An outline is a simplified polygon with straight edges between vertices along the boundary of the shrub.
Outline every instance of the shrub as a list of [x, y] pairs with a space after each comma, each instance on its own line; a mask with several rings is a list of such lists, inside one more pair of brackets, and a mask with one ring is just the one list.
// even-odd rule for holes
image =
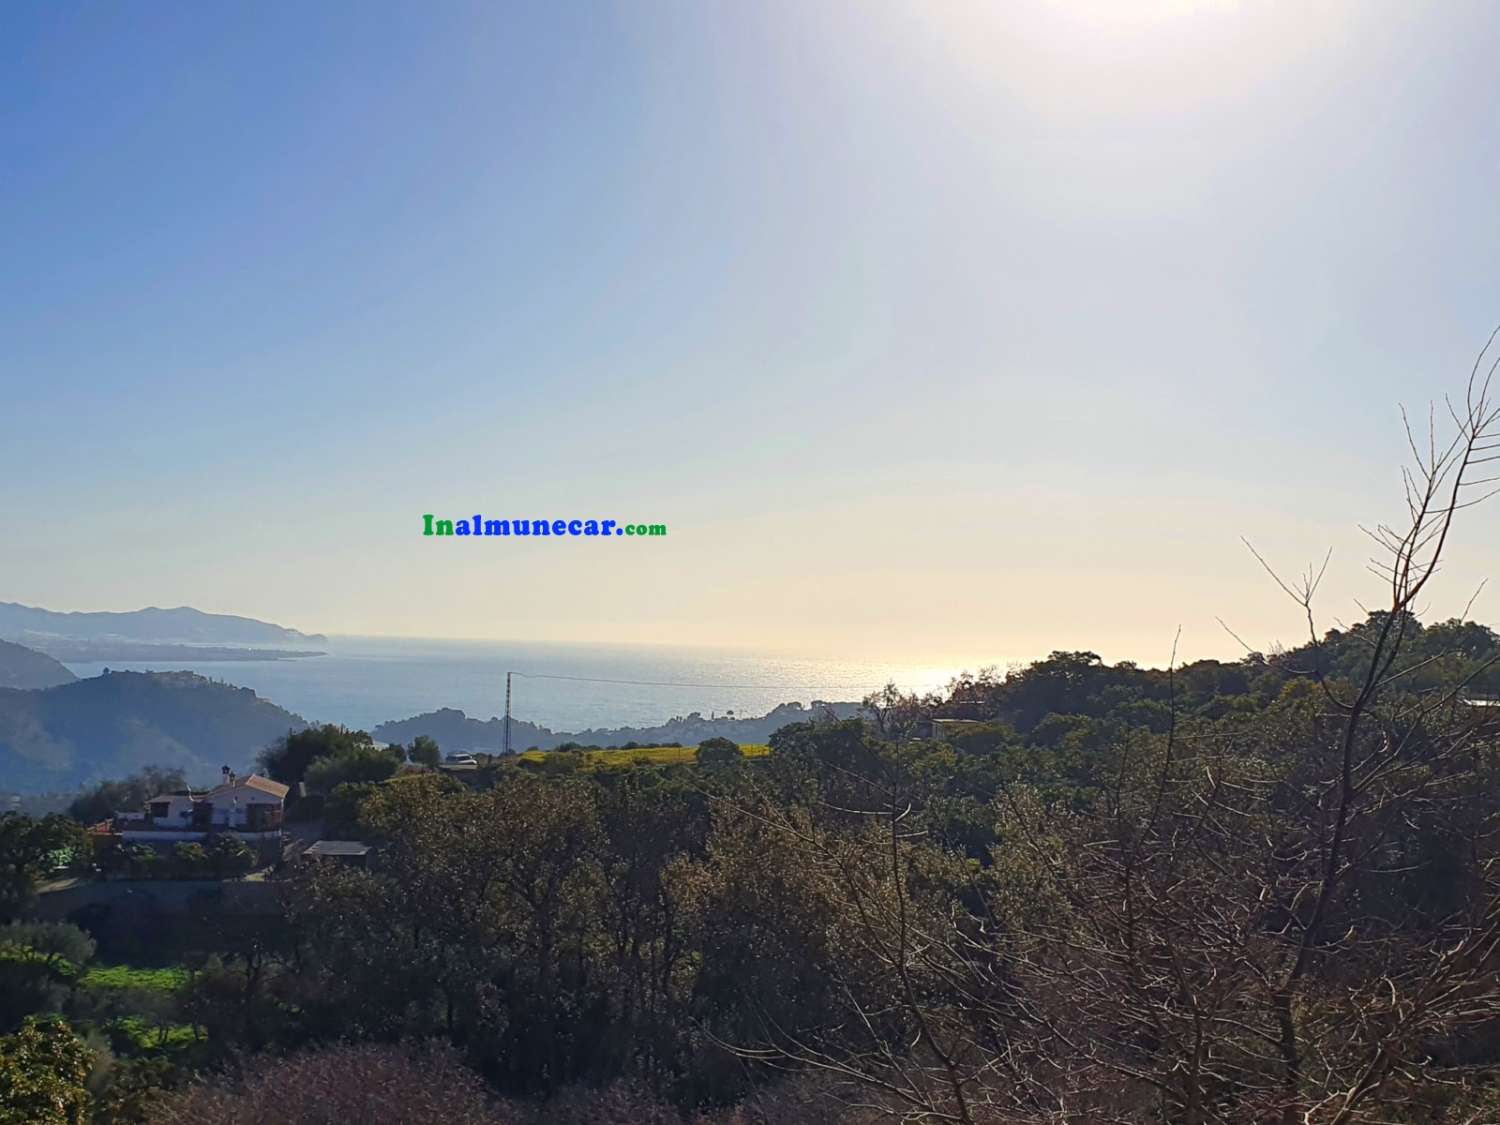
[[582, 754], [563, 754], [548, 754], [539, 765], [541, 772], [550, 776], [557, 776], [575, 774], [582, 770], [584, 759]]
[[315, 760], [306, 771], [306, 782], [310, 788], [324, 794], [330, 793], [342, 783], [383, 782], [393, 776], [404, 759], [404, 752], [399, 749], [382, 749], [371, 746], [362, 746]]
[[515, 1117], [489, 1103], [480, 1077], [463, 1065], [451, 1049], [434, 1047], [420, 1050], [388, 1045], [343, 1046], [318, 1049], [282, 1059], [258, 1057], [238, 1074], [213, 1077], [183, 1091], [157, 1097], [149, 1119], [161, 1125], [198, 1125], [209, 1120], [219, 1125], [320, 1125], [334, 1121], [375, 1125], [405, 1125], [416, 1122], [441, 1122], [445, 1125], [514, 1125]]
[[186, 877], [192, 877], [203, 874], [209, 867], [209, 858], [202, 845], [196, 842], [180, 842], [173, 848], [173, 861], [178, 873]]
[[160, 870], [160, 855], [148, 844], [136, 844], [124, 849], [126, 866], [130, 875], [139, 878], [150, 878]]
[[744, 752], [737, 744], [727, 738], [715, 737], [700, 743], [697, 749], [696, 759], [699, 765], [710, 768], [721, 768], [732, 767], [744, 760]]
[[621, 1082], [601, 1089], [577, 1087], [562, 1090], [537, 1109], [526, 1125], [649, 1125], [688, 1125], [688, 1121], [676, 1109], [657, 1100], [646, 1090], [632, 1084]]
[[221, 875], [241, 874], [251, 869], [255, 862], [255, 852], [242, 840], [232, 835], [222, 835], [214, 840], [207, 852], [209, 861], [214, 871]]

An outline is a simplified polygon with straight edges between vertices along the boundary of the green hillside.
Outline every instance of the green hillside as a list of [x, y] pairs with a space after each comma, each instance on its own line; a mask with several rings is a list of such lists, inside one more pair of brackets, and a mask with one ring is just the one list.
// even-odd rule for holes
[[289, 729], [306, 726], [302, 718], [258, 697], [251, 689], [230, 686], [187, 672], [157, 673], [116, 672], [41, 690], [0, 690], [0, 774], [8, 786], [22, 792], [65, 790], [97, 779], [125, 776], [148, 764], [179, 768], [190, 781], [212, 780], [226, 764], [239, 769], [250, 764], [259, 750]]

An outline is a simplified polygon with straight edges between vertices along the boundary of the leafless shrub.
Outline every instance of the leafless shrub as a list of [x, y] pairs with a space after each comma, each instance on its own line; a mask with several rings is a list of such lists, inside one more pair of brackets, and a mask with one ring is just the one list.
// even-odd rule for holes
[[652, 1095], [650, 1091], [634, 1084], [622, 1082], [603, 1087], [572, 1087], [562, 1090], [542, 1104], [533, 1108], [526, 1125], [689, 1125], [688, 1120], [676, 1108]]
[[483, 1082], [448, 1048], [365, 1045], [317, 1049], [282, 1059], [260, 1057], [239, 1072], [208, 1079], [178, 1093], [162, 1097], [152, 1109], [150, 1120], [164, 1125], [336, 1125], [409, 1125], [420, 1122], [442, 1122], [446, 1125], [516, 1125], [517, 1117], [489, 1100]]

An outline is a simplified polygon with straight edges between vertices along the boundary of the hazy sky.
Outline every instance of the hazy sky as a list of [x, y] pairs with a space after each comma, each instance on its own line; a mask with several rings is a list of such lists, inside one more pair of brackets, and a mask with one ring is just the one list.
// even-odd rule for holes
[[[973, 663], [1028, 658], [1065, 646], [1161, 664], [1181, 623], [1186, 655], [1237, 655], [1216, 615], [1257, 646], [1299, 639], [1299, 617], [1240, 545], [1242, 533], [1288, 570], [1335, 548], [1324, 606], [1331, 620], [1378, 596], [1356, 524], [1396, 515], [1403, 442], [1397, 410], [1461, 388], [1474, 353], [1500, 315], [1500, 7], [1490, 4], [948, 3], [258, 4], [43, 3], [0, 6], [0, 599], [77, 610], [187, 604], [328, 632], [681, 643]], [[669, 524], [666, 540], [424, 540], [420, 516], [489, 515], [639, 519]], [[1430, 615], [1457, 614], [1500, 550], [1500, 506], [1471, 512]], [[1500, 582], [1474, 615], [1500, 619]]]

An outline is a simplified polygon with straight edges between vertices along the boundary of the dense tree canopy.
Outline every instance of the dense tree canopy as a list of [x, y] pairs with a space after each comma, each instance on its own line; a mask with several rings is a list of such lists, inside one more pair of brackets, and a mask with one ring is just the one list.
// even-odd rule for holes
[[173, 767], [149, 766], [120, 781], [106, 780], [84, 790], [68, 807], [68, 814], [83, 824], [92, 824], [109, 818], [121, 811], [139, 811], [153, 797], [185, 788], [187, 783], [183, 774]]
[[260, 767], [273, 779], [294, 787], [304, 780], [310, 767], [319, 759], [374, 750], [374, 741], [366, 731], [351, 731], [341, 726], [329, 724], [298, 731], [292, 731], [262, 752], [259, 759]]
[[[534, 1097], [567, 1085], [634, 1078], [688, 1105], [744, 1097], [762, 1080], [744, 1062], [765, 1051], [796, 1068], [834, 1066], [905, 1109], [963, 1117], [963, 1106], [1004, 1099], [1014, 1111], [1061, 1098], [1137, 1121], [1158, 1110], [1206, 1123], [1219, 1102], [1257, 1113], [1281, 1099], [1321, 1097], [1381, 1051], [1375, 994], [1347, 975], [1356, 965], [1420, 992], [1427, 957], [1466, 948], [1455, 919], [1472, 916], [1496, 818], [1492, 729], [1482, 708], [1437, 713], [1419, 701], [1479, 683], [1500, 647], [1483, 627], [1406, 625], [1410, 644], [1378, 714], [1354, 729], [1356, 759], [1399, 739], [1388, 796], [1347, 813], [1359, 860], [1323, 900], [1319, 942], [1306, 955], [1293, 937], [1313, 923], [1302, 911], [1326, 849], [1327, 764], [1349, 722], [1329, 700], [1355, 689], [1350, 651], [1370, 651], [1354, 630], [1276, 656], [1154, 670], [1063, 652], [1007, 675], [966, 676], [936, 699], [882, 695], [883, 723], [811, 721], [781, 730], [768, 757], [726, 774], [681, 767], [549, 776], [507, 765], [467, 784], [419, 774], [358, 790], [358, 833], [382, 846], [376, 869], [309, 869], [287, 900], [302, 946], [303, 1032], [450, 1037], [502, 1091]], [[1298, 1075], [1237, 1036], [1281, 1041], [1285, 1006], [1263, 983], [1280, 979], [1291, 1001]], [[1453, 1024], [1449, 1048], [1471, 1060], [1484, 1042]], [[923, 721], [947, 717], [970, 720], [932, 741]], [[1226, 1029], [1193, 1037], [1194, 1004]], [[1192, 1078], [1192, 1051], [1210, 1051], [1214, 1064]], [[1338, 1030], [1362, 1018], [1376, 1021], [1367, 1038]], [[1219, 808], [1224, 821], [1194, 822], [1196, 808]], [[1064, 1096], [1052, 1068], [1070, 1075]]]
[[0, 814], [0, 921], [15, 917], [29, 901], [40, 878], [59, 863], [74, 860], [87, 849], [87, 840], [80, 826], [68, 817], [56, 813], [39, 820], [19, 814]]
[[340, 785], [347, 783], [356, 784], [383, 781], [393, 776], [402, 763], [404, 755], [399, 749], [376, 747], [372, 745], [361, 745], [316, 758], [307, 768], [305, 779], [309, 787], [315, 792], [329, 794]]

